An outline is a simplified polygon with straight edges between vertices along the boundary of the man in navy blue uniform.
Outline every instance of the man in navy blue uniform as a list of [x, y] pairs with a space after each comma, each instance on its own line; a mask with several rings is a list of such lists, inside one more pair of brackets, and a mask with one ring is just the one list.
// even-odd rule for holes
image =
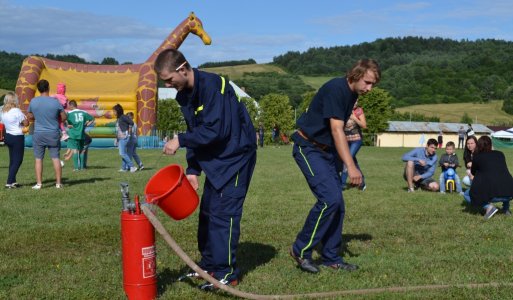
[[[200, 207], [198, 235], [198, 247], [202, 257], [199, 266], [224, 284], [237, 285], [240, 272], [236, 265], [236, 252], [238, 244], [243, 205], [256, 161], [256, 133], [244, 104], [240, 100], [228, 81], [218, 75], [201, 71], [190, 66], [182, 53], [174, 49], [164, 50], [157, 58], [154, 67], [160, 79], [164, 81], [166, 86], [176, 88], [178, 92], [176, 97], [187, 125], [187, 132], [179, 134], [165, 144], [163, 153], [173, 155], [179, 147], [185, 147], [187, 162], [186, 177], [195, 189], [199, 188], [198, 177], [203, 170], [206, 176]], [[213, 290], [214, 286], [207, 282], [199, 286], [202, 290]], [[190, 277], [200, 277], [195, 272], [184, 275]]]
[[290, 251], [290, 255], [294, 258], [300, 268], [304, 271], [317, 274], [321, 269], [312, 260], [312, 250], [321, 244], [322, 265], [335, 269], [353, 271], [359, 267], [345, 262], [339, 254], [342, 240], [342, 229], [345, 212], [345, 207], [342, 190], [337, 160], [341, 159], [347, 167], [351, 184], [358, 186], [362, 183], [362, 176], [351, 156], [344, 131], [344, 125], [351, 114], [354, 105], [359, 96], [369, 92], [380, 79], [381, 75], [379, 65], [373, 60], [365, 59], [357, 62], [348, 72], [345, 78], [336, 78], [329, 81], [322, 86], [314, 97], [307, 111], [301, 115], [297, 122], [297, 131], [291, 136], [294, 141], [293, 156], [306, 179], [311, 190], [318, 200], [309, 213], [302, 229], [299, 233]]

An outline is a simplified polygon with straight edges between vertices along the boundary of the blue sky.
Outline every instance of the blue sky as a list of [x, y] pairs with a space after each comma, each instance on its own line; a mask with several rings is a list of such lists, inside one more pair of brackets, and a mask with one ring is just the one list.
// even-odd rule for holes
[[246, 59], [253, 58], [259, 63], [271, 62], [274, 57], [290, 51], [305, 51], [312, 47], [326, 47], [358, 44], [364, 42], [371, 42], [379, 38], [411, 36], [436, 37], [471, 40], [489, 38], [513, 41], [513, 0], [478, 1], [474, 0], [462, 1], [340, 1], [267, 0], [168, 1], [48, 0], [0, 0], [0, 50], [25, 54], [76, 54], [88, 60], [100, 61], [105, 57], [113, 57], [121, 63], [128, 61], [135, 63], [143, 63], [172, 30], [193, 11], [202, 21], [205, 29], [212, 38], [212, 45], [204, 46], [197, 36], [190, 35], [180, 49], [194, 66], [207, 62]]

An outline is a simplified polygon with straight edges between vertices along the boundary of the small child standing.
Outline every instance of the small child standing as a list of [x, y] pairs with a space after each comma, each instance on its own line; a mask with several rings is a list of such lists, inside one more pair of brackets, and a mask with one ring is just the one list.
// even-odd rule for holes
[[[447, 152], [441, 156], [439, 162], [442, 171], [439, 179], [440, 189], [440, 193], [444, 194], [446, 190], [445, 179], [445, 175], [448, 169], [451, 168], [455, 171], [459, 165], [459, 161], [457, 156], [455, 152], [455, 143], [451, 141], [447, 142], [445, 150]], [[454, 172], [454, 178], [456, 186], [456, 190], [459, 194], [463, 195], [460, 179], [456, 172]]]
[[[68, 104], [68, 100], [66, 96], [65, 97], [66, 89], [66, 85], [63, 83], [58, 83], [57, 86], [57, 90], [56, 94], [50, 96], [56, 98], [63, 107], [65, 109], [67, 109]], [[59, 115], [59, 123], [62, 134], [61, 139], [62, 141], [66, 141], [68, 139], [68, 135], [66, 131], [66, 127]]]

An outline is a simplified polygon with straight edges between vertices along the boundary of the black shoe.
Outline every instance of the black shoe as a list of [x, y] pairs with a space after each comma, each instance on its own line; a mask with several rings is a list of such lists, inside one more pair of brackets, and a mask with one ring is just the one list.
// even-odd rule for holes
[[327, 267], [337, 270], [342, 270], [349, 271], [349, 272], [357, 270], [359, 267], [356, 265], [351, 264], [343, 262], [341, 263], [333, 264], [331, 265], [327, 265]]
[[[215, 285], [211, 283], [207, 281], [207, 282], [204, 283], [198, 286], [199, 289], [205, 291], [214, 291], [218, 289]], [[239, 285], [238, 284], [238, 280], [236, 279], [234, 279], [230, 281], [225, 279], [222, 279], [218, 281], [224, 285], [235, 286]]]
[[319, 267], [315, 264], [309, 259], [304, 259], [299, 257], [295, 255], [292, 249], [290, 251], [290, 255], [297, 263], [300, 269], [307, 272], [312, 273], [317, 273], [320, 271]]

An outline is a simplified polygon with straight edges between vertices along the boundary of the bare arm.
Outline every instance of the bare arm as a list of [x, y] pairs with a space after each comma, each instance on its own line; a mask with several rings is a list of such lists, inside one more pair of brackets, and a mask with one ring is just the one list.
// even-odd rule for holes
[[67, 114], [63, 109], [60, 113], [62, 123], [63, 122], [67, 120]]
[[356, 117], [353, 113], [351, 116], [352, 119], [357, 123], [359, 127], [363, 129], [367, 128], [366, 119], [364, 114], [363, 113], [358, 117]]
[[360, 185], [362, 181], [362, 177], [361, 172], [357, 169], [355, 164], [350, 153], [346, 137], [344, 131], [344, 123], [342, 120], [331, 118], [330, 121], [330, 126], [336, 149], [339, 156], [347, 167], [349, 177], [352, 185]]
[[21, 123], [22, 126], [28, 126], [30, 124], [28, 118], [29, 117], [25, 117]]
[[30, 121], [34, 121], [35, 120], [34, 116], [30, 111], [27, 115], [27, 119]]

